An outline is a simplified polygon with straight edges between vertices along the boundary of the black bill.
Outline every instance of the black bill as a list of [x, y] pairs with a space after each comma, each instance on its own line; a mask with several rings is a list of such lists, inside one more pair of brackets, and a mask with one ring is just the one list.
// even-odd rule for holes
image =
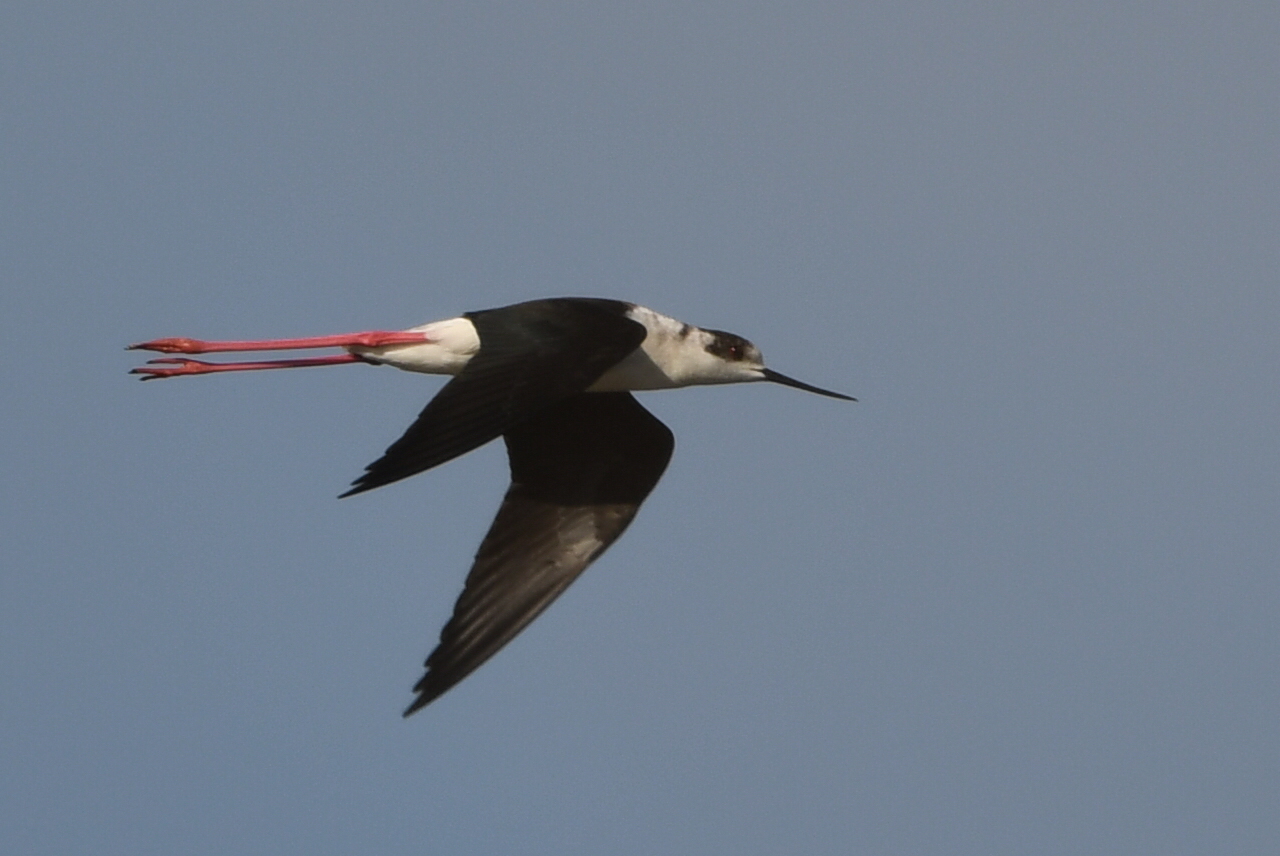
[[856, 401], [857, 399], [844, 394], [819, 388], [794, 379], [767, 368], [762, 370], [764, 379], [773, 382], [826, 396], [849, 401]]

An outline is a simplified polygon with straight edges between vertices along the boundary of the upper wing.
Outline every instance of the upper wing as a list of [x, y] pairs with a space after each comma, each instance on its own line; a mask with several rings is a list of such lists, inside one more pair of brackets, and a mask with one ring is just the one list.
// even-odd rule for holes
[[628, 393], [584, 393], [559, 402], [505, 434], [513, 479], [495, 519], [479, 549], [452, 617], [442, 631], [439, 644], [426, 660], [427, 672], [413, 689], [419, 696], [405, 712], [406, 717], [440, 696], [484, 662], [523, 629], [623, 532], [664, 471], [675, 445], [671, 432]]
[[342, 496], [356, 494], [421, 472], [483, 445], [552, 403], [581, 392], [645, 340], [645, 326], [606, 308], [610, 302], [576, 298], [554, 298], [520, 304], [521, 312], [509, 312], [512, 307], [468, 313], [480, 340], [480, 349], [455, 378], [440, 390], [400, 439], [391, 445]]

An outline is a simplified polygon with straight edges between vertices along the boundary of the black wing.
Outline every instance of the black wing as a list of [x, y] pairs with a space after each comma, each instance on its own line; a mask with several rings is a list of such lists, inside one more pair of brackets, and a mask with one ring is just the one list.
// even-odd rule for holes
[[410, 715], [440, 696], [487, 660], [545, 609], [582, 571], [621, 535], [661, 476], [675, 447], [672, 433], [628, 393], [584, 393], [561, 401], [505, 434], [513, 480], [479, 550], [451, 618], [442, 631], [439, 644], [426, 660], [427, 673], [413, 689], [419, 695], [403, 715]]
[[621, 314], [628, 305], [613, 301], [578, 298], [555, 298], [465, 314], [476, 327], [481, 349], [455, 378], [440, 390], [400, 439], [391, 445], [342, 496], [348, 496], [393, 482], [446, 462], [492, 440], [552, 403], [581, 392], [641, 344], [646, 335], [645, 326]]

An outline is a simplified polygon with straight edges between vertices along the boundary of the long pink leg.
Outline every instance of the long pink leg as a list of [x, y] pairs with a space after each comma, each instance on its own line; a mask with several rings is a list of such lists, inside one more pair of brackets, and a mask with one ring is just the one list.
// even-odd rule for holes
[[326, 357], [252, 362], [213, 363], [183, 358], [161, 358], [148, 361], [147, 366], [132, 369], [129, 373], [143, 375], [142, 380], [162, 379], [171, 377], [233, 371], [246, 371], [331, 365], [364, 362], [362, 358], [353, 354], [341, 354]]
[[327, 336], [286, 339], [230, 341], [206, 341], [182, 337], [163, 338], [127, 346], [129, 350], [139, 349], [168, 353], [196, 354], [218, 352], [295, 349], [354, 346], [371, 347], [405, 344], [419, 344], [430, 340], [425, 333], [410, 331], [366, 331], [356, 333]]

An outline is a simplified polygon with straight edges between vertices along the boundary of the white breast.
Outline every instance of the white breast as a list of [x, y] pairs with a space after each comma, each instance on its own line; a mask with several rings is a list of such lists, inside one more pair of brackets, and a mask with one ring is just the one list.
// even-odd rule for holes
[[626, 315], [646, 327], [648, 335], [639, 348], [605, 373], [588, 391], [614, 391], [668, 389], [688, 385], [691, 381], [691, 369], [706, 358], [704, 343], [707, 334], [700, 329], [642, 306], [634, 306]]

